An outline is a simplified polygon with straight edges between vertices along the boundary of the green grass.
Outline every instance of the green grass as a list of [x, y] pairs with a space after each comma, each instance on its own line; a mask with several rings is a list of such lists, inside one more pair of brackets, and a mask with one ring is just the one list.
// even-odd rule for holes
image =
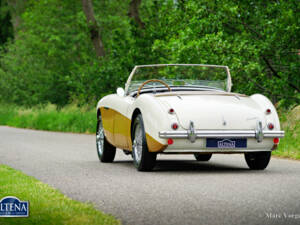
[[290, 158], [296, 159], [300, 160], [300, 105], [299, 105], [288, 112], [283, 114], [282, 115], [280, 120], [281, 122], [281, 127], [285, 132], [285, 136], [284, 138], [280, 140], [280, 143], [278, 149], [273, 152], [273, 155]]
[[96, 129], [96, 110], [85, 107], [80, 108], [74, 105], [70, 105], [58, 110], [56, 106], [51, 104], [49, 104], [43, 107], [37, 107], [29, 108], [21, 107], [10, 105], [0, 105], [0, 125], [4, 125], [23, 128], [28, 128], [41, 130], [58, 131], [68, 132], [85, 133], [94, 133]]
[[86, 224], [84, 225], [93, 224], [120, 224], [120, 222], [110, 215], [106, 215], [96, 209], [90, 204], [78, 202], [67, 197], [58, 191], [32, 177], [26, 175], [5, 165], [0, 165], [0, 199], [6, 196], [15, 196], [24, 201], [29, 201], [30, 207], [30, 213], [29, 217], [23, 218], [0, 218], [0, 224], [41, 224], [46, 225], [51, 224], [55, 225], [62, 224], [79, 225]]

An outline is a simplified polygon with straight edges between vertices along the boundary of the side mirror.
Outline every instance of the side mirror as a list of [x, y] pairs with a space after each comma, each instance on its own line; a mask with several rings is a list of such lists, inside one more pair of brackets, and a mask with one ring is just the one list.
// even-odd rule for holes
[[125, 96], [125, 92], [123, 88], [119, 87], [118, 87], [116, 91], [118, 96], [123, 97]]

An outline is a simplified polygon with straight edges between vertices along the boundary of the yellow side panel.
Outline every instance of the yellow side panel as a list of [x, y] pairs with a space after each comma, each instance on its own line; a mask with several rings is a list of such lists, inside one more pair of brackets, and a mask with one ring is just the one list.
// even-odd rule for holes
[[[112, 109], [104, 108], [106, 107], [101, 107], [100, 109], [102, 118], [105, 135], [108, 141], [113, 145], [119, 148], [128, 150], [132, 151], [132, 144], [130, 131], [131, 127], [131, 120], [126, 117], [120, 113]], [[167, 146], [162, 144], [157, 141], [152, 137], [146, 133], [146, 138], [148, 149], [151, 152], [160, 152], [164, 150]]]
[[128, 150], [132, 148], [132, 145], [130, 135], [131, 120], [126, 117], [123, 115], [117, 112], [115, 112], [114, 129], [114, 135], [116, 146], [118, 146], [120, 148]]
[[125, 149], [127, 150], [131, 150], [132, 146], [130, 135], [130, 132], [131, 120], [126, 117], [120, 113], [112, 109], [111, 109], [103, 107], [100, 108], [103, 124], [104, 132], [107, 139], [110, 143], [119, 148]]
[[115, 146], [114, 140], [114, 136], [113, 133], [109, 132], [109, 131], [104, 129], [105, 136], [109, 143]]
[[151, 136], [146, 133], [146, 139], [149, 152], [160, 152], [164, 150], [167, 146], [168, 145], [164, 145], [160, 143], [153, 138]]
[[114, 126], [113, 128], [114, 121], [114, 117], [115, 111], [104, 107], [101, 107], [100, 109], [101, 113], [102, 121], [105, 135], [107, 139], [111, 144], [115, 145], [114, 138]]

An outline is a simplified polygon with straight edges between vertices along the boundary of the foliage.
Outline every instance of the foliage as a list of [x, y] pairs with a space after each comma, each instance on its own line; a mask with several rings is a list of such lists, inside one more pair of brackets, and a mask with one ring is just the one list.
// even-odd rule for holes
[[[26, 11], [22, 15], [22, 26], [18, 35], [18, 39], [8, 47], [6, 52], [2, 55], [0, 74], [0, 87], [2, 98], [7, 101], [25, 105], [32, 105], [50, 102], [60, 105], [64, 105], [77, 98], [81, 103], [94, 101], [100, 96], [109, 92], [119, 83], [124, 80], [120, 74], [128, 74], [124, 70], [123, 64], [126, 63], [126, 58], [121, 61], [116, 60], [116, 56], [121, 53], [124, 55], [126, 39], [118, 40], [117, 36], [123, 35], [120, 23], [127, 25], [118, 16], [106, 18], [105, 23], [111, 23], [103, 27], [104, 31], [112, 28], [112, 32], [103, 32], [106, 40], [105, 45], [109, 49], [123, 48], [122, 52], [116, 50], [109, 52], [108, 56], [101, 61], [96, 58], [93, 48], [89, 38], [87, 25], [82, 11], [80, 2], [66, 1], [48, 0], [50, 1], [30, 1], [27, 5]], [[106, 66], [101, 67], [102, 64]]]
[[62, 106], [75, 100], [80, 104], [89, 103], [93, 104], [102, 96], [115, 91], [116, 87], [123, 85], [133, 66], [137, 64], [164, 63], [196, 63], [229, 65], [233, 79], [233, 91], [251, 94], [258, 92], [266, 95], [275, 103], [279, 102], [282, 107], [299, 104], [300, 100], [300, 62], [298, 53], [300, 44], [300, 18], [297, 13], [300, 9], [299, 0], [257, 1], [247, 0], [243, 1], [227, 0], [176, 1], [172, 0], [143, 0], [139, 12], [145, 28], [140, 27], [128, 16], [129, 0], [103, 1], [93, 1], [96, 21], [100, 25], [106, 56], [102, 58], [97, 58], [91, 42], [87, 25], [80, 1], [43, 0], [39, 1], [29, 0], [21, 16], [22, 20], [17, 38], [3, 51], [0, 57], [0, 98], [8, 102], [30, 106], [49, 102]]
[[[299, 18], [296, 11], [300, 9], [299, 1], [263, 1], [259, 2], [226, 0], [218, 1], [203, 0], [201, 1], [179, 1], [177, 7], [173, 6], [173, 1], [165, 1], [159, 8], [159, 14], [155, 10], [143, 12], [150, 19], [145, 21], [148, 32], [156, 35], [152, 48], [152, 55], [161, 62], [170, 63], [195, 63], [228, 65], [231, 69], [234, 87], [234, 91], [250, 94], [257, 92], [264, 93], [276, 102], [280, 99], [286, 99], [289, 103], [299, 101], [300, 81], [299, 71], [300, 66], [299, 56], [296, 52], [300, 45], [299, 37], [300, 33]], [[154, 23], [152, 18], [156, 18]]]
[[282, 114], [281, 119], [281, 123], [282, 127], [285, 132], [285, 136], [280, 142], [279, 146], [277, 150], [273, 152], [273, 154], [278, 156], [292, 158], [296, 159], [300, 159], [300, 105], [297, 106], [290, 110], [286, 113]]
[[0, 125], [5, 125], [23, 128], [28, 128], [41, 130], [58, 131], [68, 132], [87, 133], [94, 133], [96, 129], [96, 113], [94, 108], [90, 108], [86, 106], [82, 106], [79, 108], [75, 105], [68, 105], [62, 108], [57, 108], [57, 106], [50, 104], [44, 106], [37, 106], [30, 108], [23, 107], [10, 105], [2, 105], [0, 108]]
[[0, 47], [5, 43], [11, 38], [13, 37], [13, 28], [11, 22], [11, 17], [9, 11], [8, 6], [6, 2], [2, 0], [0, 0]]
[[111, 216], [103, 214], [94, 208], [91, 204], [83, 203], [73, 200], [65, 196], [60, 192], [37, 180], [9, 167], [4, 165], [0, 165], [0, 187], [1, 185], [0, 193], [0, 198], [7, 196], [15, 196], [24, 201], [29, 200], [30, 206], [30, 216], [27, 218], [0, 218], [0, 224], [46, 224], [68, 224], [72, 225], [79, 224], [77, 225], [86, 224], [120, 224], [120, 222]]

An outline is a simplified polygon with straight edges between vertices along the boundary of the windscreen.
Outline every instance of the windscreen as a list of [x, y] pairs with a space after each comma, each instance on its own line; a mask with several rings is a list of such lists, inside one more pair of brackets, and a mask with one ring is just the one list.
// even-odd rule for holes
[[[132, 78], [128, 87], [128, 92], [136, 91], [145, 81], [153, 79], [158, 79], [163, 81], [171, 87], [196, 88], [194, 87], [205, 88], [210, 88], [223, 90], [227, 90], [227, 72], [226, 67], [218, 66], [178, 65], [154, 65], [152, 66], [138, 66], [135, 70], [133, 74]], [[155, 82], [150, 82], [144, 86], [145, 89], [150, 88], [165, 87], [161, 83]]]

